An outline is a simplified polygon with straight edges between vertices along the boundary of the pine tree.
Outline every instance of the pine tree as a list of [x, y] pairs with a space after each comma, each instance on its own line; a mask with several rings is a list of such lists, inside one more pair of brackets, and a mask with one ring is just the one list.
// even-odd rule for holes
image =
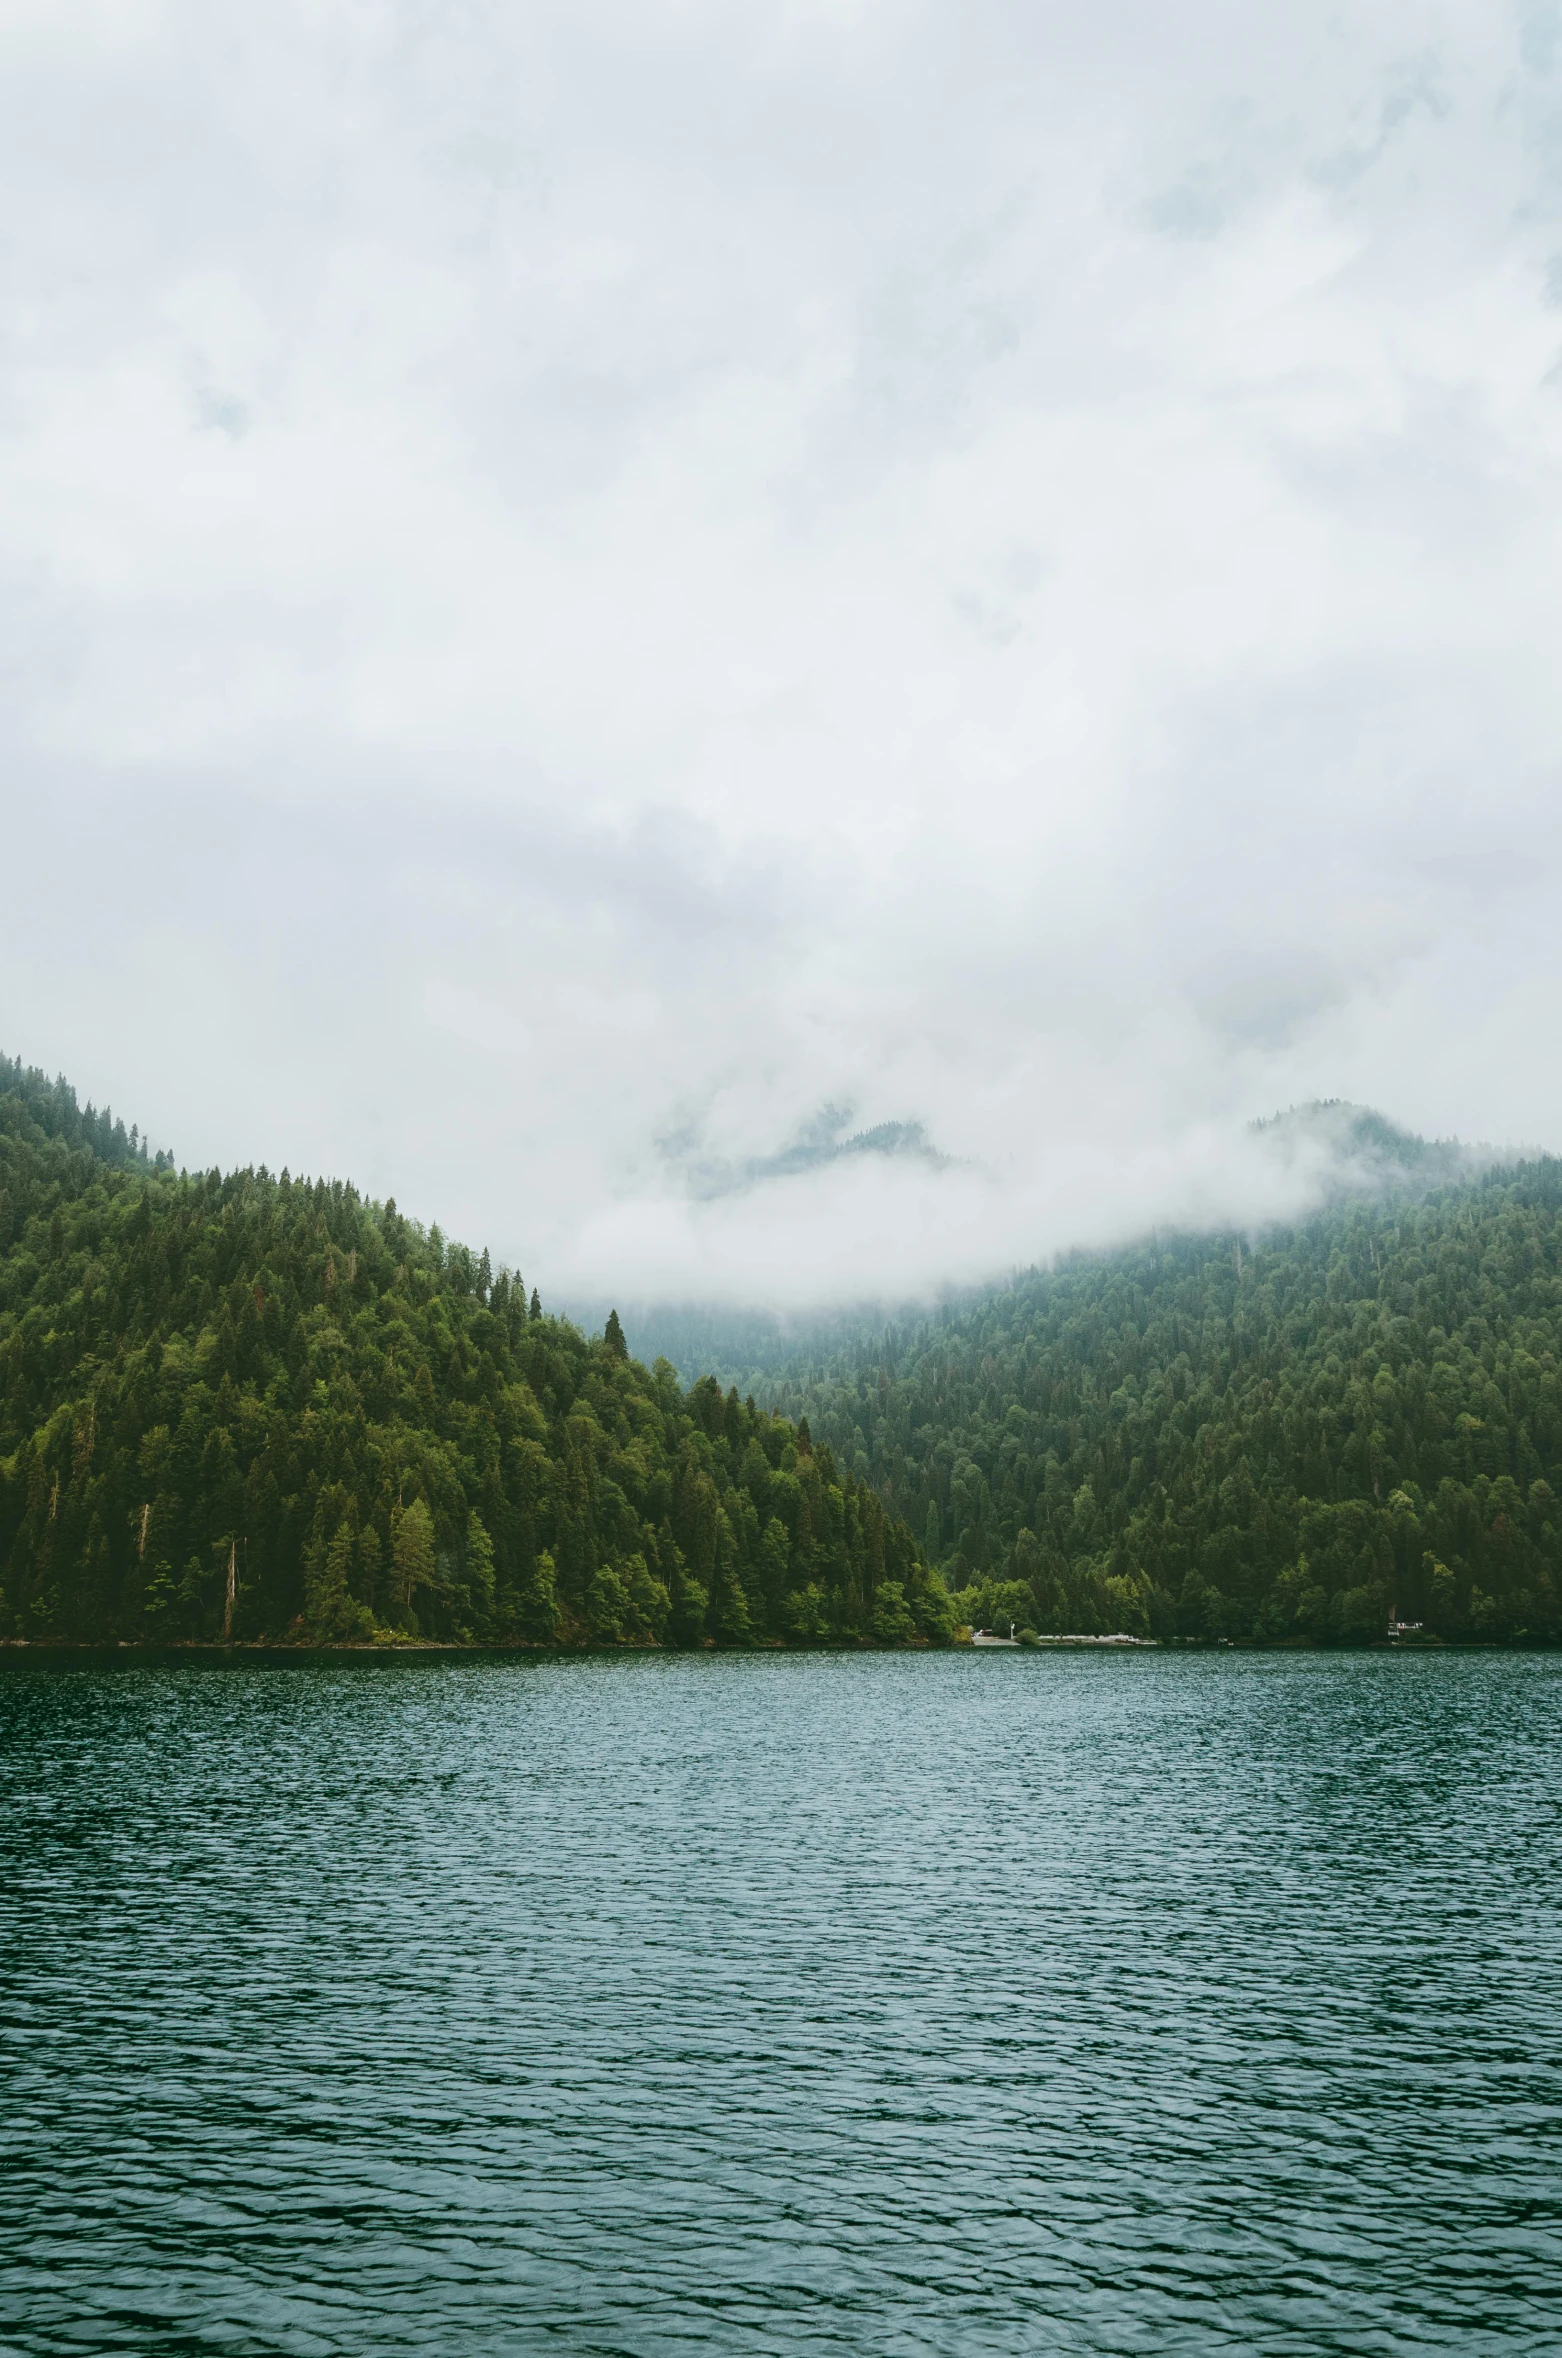
[[434, 1526], [429, 1510], [423, 1499], [414, 1499], [410, 1505], [393, 1510], [391, 1529], [394, 1603], [405, 1622], [411, 1625], [417, 1591], [432, 1587], [435, 1576]]
[[[668, 1362], [649, 1372], [628, 1357], [619, 1319], [593, 1341], [491, 1275], [482, 1303], [483, 1259], [339, 1185], [258, 1170], [183, 1174], [153, 1165], [105, 1115], [91, 1133], [68, 1091], [0, 1064], [0, 1637], [208, 1643], [225, 1632], [231, 1566], [235, 1638], [340, 1642], [416, 1633], [459, 1642], [685, 1644], [788, 1636], [795, 1593], [824, 1562], [839, 1634], [863, 1643], [880, 1572], [874, 1502], [817, 1450], [804, 1508], [792, 1429], [710, 1382], [685, 1394]], [[932, 1593], [914, 1608], [922, 1637], [940, 1626]]]

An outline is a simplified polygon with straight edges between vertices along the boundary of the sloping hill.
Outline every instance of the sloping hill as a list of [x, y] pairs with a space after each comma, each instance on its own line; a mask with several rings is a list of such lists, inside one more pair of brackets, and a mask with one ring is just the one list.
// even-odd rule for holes
[[0, 1066], [0, 1637], [79, 1640], [433, 1637], [455, 1641], [738, 1643], [948, 1639], [950, 1607], [902, 1523], [806, 1435], [703, 1382], [684, 1395], [670, 1366], [648, 1371], [628, 1358], [616, 1317], [593, 1342], [528, 1301], [518, 1278], [340, 1184], [251, 1171], [178, 1174], [107, 1117], [81, 1112], [67, 1086], [8, 1062]]
[[799, 1416], [916, 1531], [950, 1583], [962, 1618], [1196, 1637], [1367, 1639], [1394, 1615], [1456, 1640], [1562, 1636], [1562, 1164], [1546, 1156], [1447, 1185], [1450, 1153], [1390, 1134], [1375, 1194], [1352, 1188], [1310, 1222], [1263, 1237], [1172, 1237], [1035, 1273], [969, 1304], [844, 1344], [827, 1356], [749, 1372], [758, 1395]]
[[765, 1321], [735, 1324], [758, 1409], [708, 1374], [685, 1393], [665, 1360], [649, 1371], [628, 1358], [615, 1316], [596, 1340], [544, 1314], [516, 1277], [342, 1185], [257, 1172], [184, 1174], [60, 1083], [0, 1060], [0, 1636], [85, 1639], [431, 1636], [460, 1641], [718, 1643], [943, 1640], [958, 1619], [1211, 1640], [1364, 1642], [1397, 1616], [1452, 1640], [1553, 1640], [1562, 1634], [1562, 1164], [1545, 1157], [1472, 1175], [1462, 1149], [1428, 1148], [1353, 1108], [1321, 1109], [1346, 1140], [1353, 1176], [1312, 1221], [1261, 1237], [1165, 1237], [1028, 1276], [962, 1306], [827, 1345], [818, 1329], [770, 1353]]

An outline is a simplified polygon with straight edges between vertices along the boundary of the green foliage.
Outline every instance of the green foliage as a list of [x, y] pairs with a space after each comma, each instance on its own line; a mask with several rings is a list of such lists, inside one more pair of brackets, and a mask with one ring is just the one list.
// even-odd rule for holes
[[516, 1276], [342, 1186], [257, 1172], [174, 1174], [58, 1084], [0, 1065], [0, 1636], [68, 1640], [212, 1640], [223, 1632], [229, 1556], [237, 1566], [233, 1637], [651, 1644], [944, 1641], [949, 1603], [904, 1525], [824, 1448], [707, 1379], [684, 1395], [665, 1361], [652, 1372], [628, 1358], [616, 1316], [596, 1341], [544, 1313]]
[[1026, 1276], [1007, 1289], [764, 1384], [766, 1395], [810, 1427], [917, 1532], [945, 1575], [961, 1622], [1091, 1634], [1357, 1644], [1381, 1637], [1391, 1614], [1448, 1640], [1556, 1640], [1562, 1633], [1562, 1163], [1546, 1158], [1410, 1200], [1348, 1204], [1266, 1239], [1168, 1239]]
[[[43, 1072], [0, 1054], [0, 1098], [12, 1098], [24, 1112], [26, 1118], [44, 1137], [74, 1149], [89, 1149], [99, 1162], [137, 1170], [172, 1170], [173, 1156], [161, 1152], [154, 1156], [134, 1124], [129, 1133], [108, 1107], [100, 1113], [89, 1103], [82, 1109], [70, 1084], [61, 1076], [51, 1082]], [[9, 1240], [0, 1232], [0, 1247]]]

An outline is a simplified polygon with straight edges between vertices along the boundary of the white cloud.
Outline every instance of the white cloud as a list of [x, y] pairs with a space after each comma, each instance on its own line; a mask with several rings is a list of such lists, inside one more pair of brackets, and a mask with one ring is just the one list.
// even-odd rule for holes
[[[748, 15], [712, 5], [245, 9], [147, 4], [1, 11], [0, 734], [11, 881], [0, 947], [0, 1035], [204, 1160], [264, 1159], [346, 1171], [565, 1288], [808, 1299], [974, 1275], [1134, 1221], [1256, 1200], [1241, 1121], [1308, 1094], [1352, 1094], [1430, 1129], [1562, 1141], [1555, 559], [1562, 501], [1562, 53], [1556, 11], [1390, 0], [1330, 12], [819, 1]], [[953, 1166], [872, 1161], [691, 1202], [692, 1164], [770, 1156], [826, 1103], [924, 1125]]]

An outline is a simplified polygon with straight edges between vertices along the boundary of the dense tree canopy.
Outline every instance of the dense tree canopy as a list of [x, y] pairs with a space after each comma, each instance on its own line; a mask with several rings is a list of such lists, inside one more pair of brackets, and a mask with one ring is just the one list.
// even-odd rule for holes
[[1452, 1640], [1562, 1637], [1562, 1164], [1546, 1159], [1448, 1184], [1443, 1168], [1263, 1238], [1164, 1238], [1041, 1273], [922, 1321], [741, 1370], [766, 1412], [708, 1373], [684, 1393], [666, 1359], [649, 1371], [631, 1358], [616, 1311], [597, 1340], [544, 1313], [517, 1277], [341, 1185], [258, 1172], [186, 1174], [58, 1083], [0, 1059], [0, 1636], [93, 1639], [428, 1636], [500, 1643], [944, 1641], [957, 1621], [1210, 1640], [1366, 1642], [1397, 1618]]
[[616, 1314], [597, 1341], [544, 1314], [518, 1277], [342, 1185], [256, 1171], [184, 1174], [40, 1074], [0, 1062], [0, 1636], [70, 1640], [416, 1636], [499, 1642], [916, 1642], [949, 1638], [951, 1608], [905, 1525], [807, 1433], [702, 1380], [685, 1395], [666, 1361], [649, 1371], [629, 1358]]
[[926, 1557], [943, 1568], [963, 1619], [1197, 1638], [1367, 1640], [1395, 1617], [1455, 1640], [1562, 1636], [1562, 1163], [1546, 1158], [1422, 1194], [1406, 1187], [1374, 1202], [1342, 1203], [1301, 1227], [1256, 1238], [1173, 1238], [1031, 1274], [977, 1302], [752, 1381], [813, 1430], [923, 1538]]

